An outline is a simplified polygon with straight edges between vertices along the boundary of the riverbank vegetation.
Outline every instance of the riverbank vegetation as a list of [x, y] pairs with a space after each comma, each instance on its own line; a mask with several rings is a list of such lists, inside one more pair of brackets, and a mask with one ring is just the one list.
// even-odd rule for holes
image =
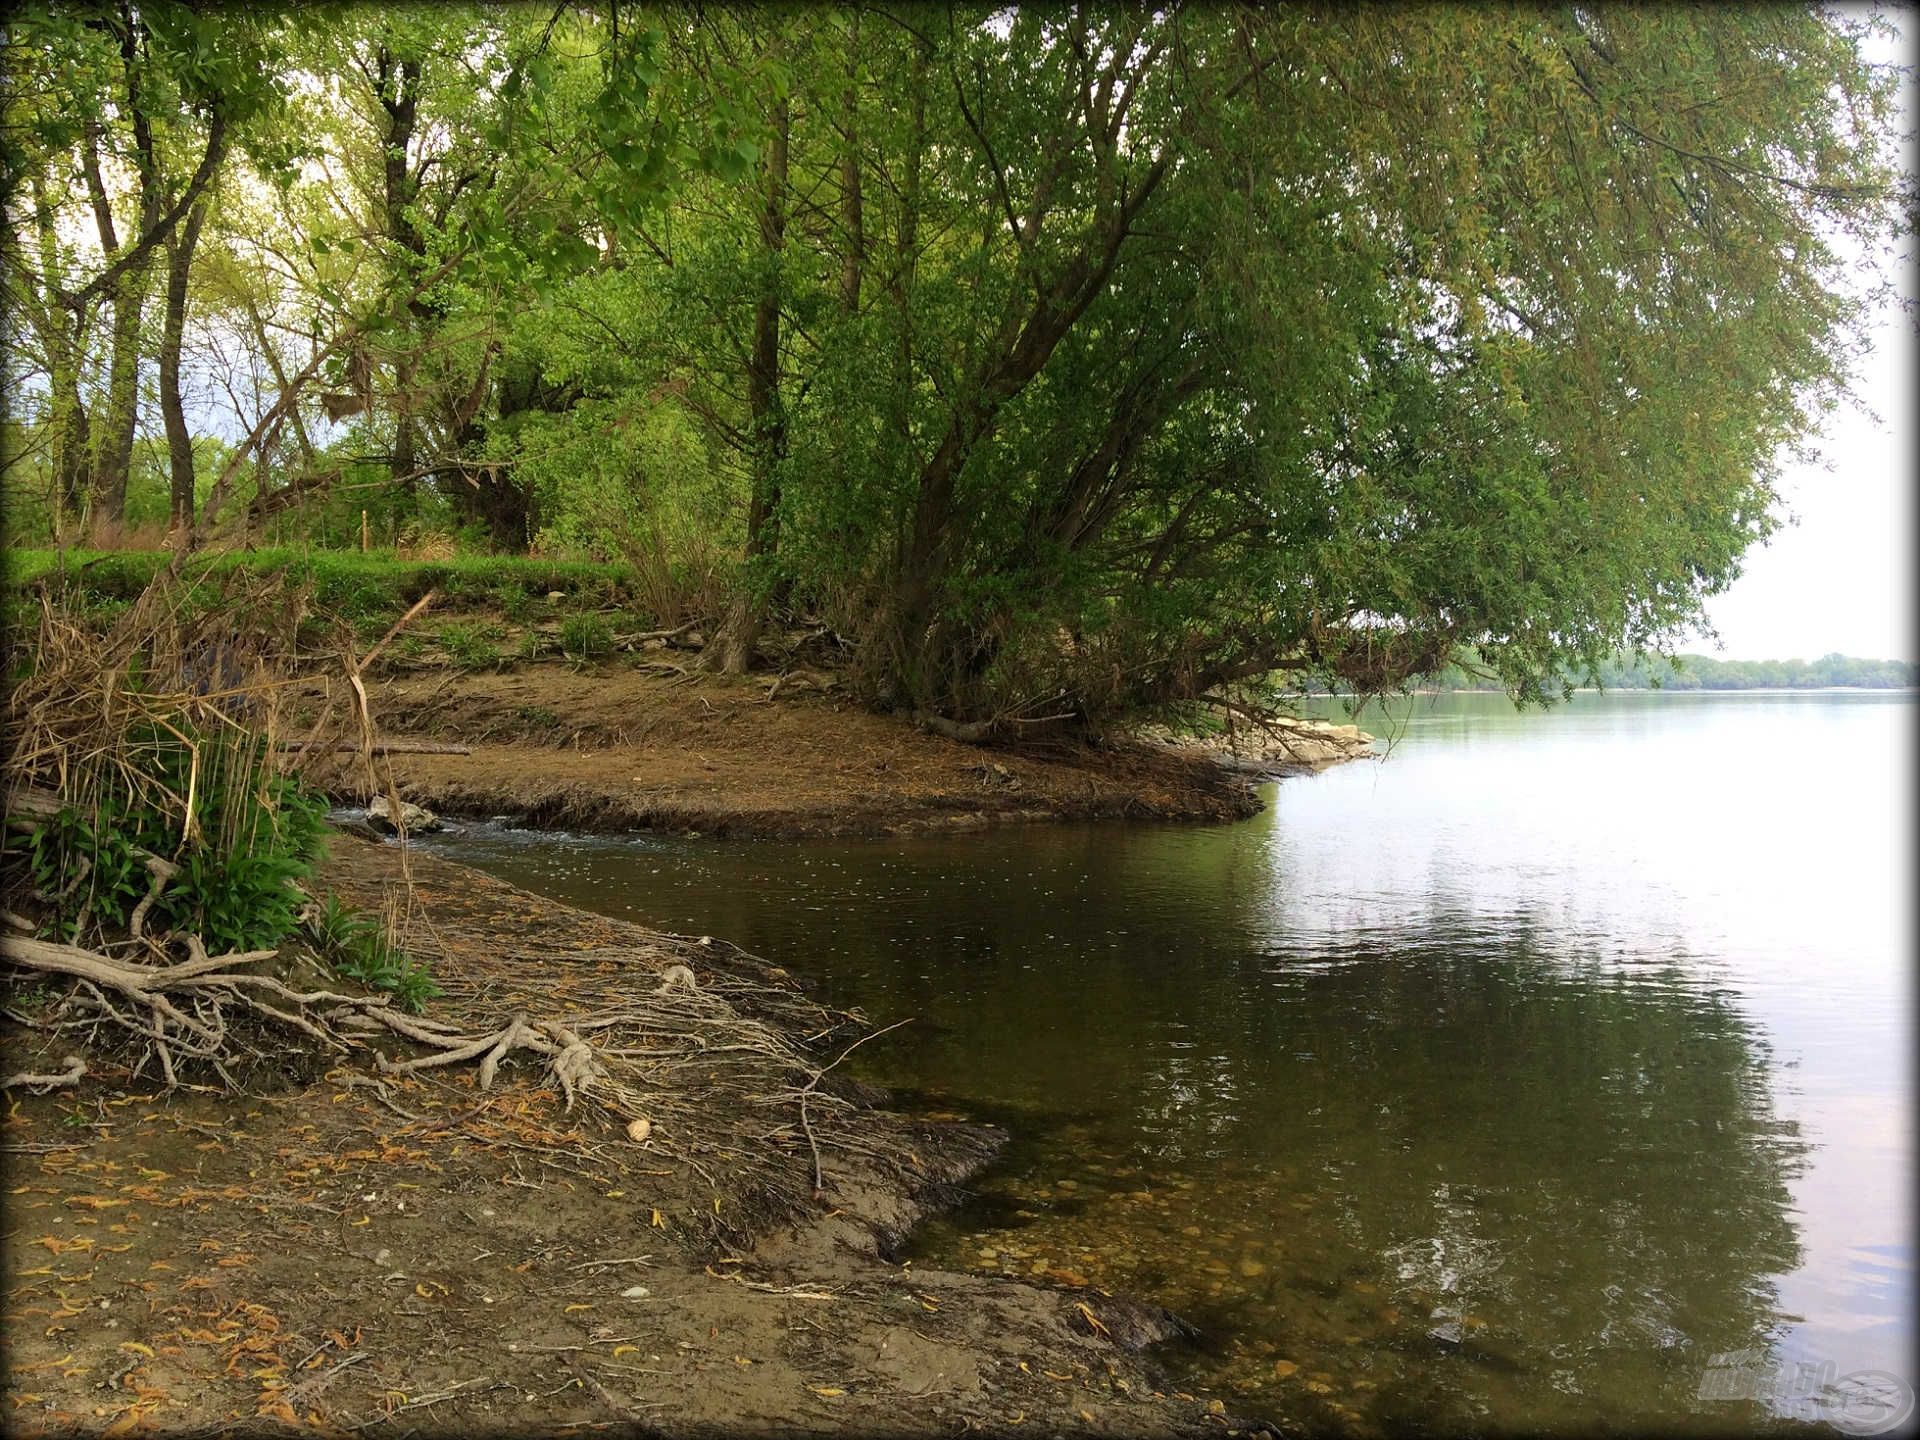
[[1891, 146], [1895, 77], [1861, 52], [1877, 20], [1789, 7], [1689, 10], [1058, 11], [436, 6], [218, 9], [151, 0], [23, 13], [9, 31], [6, 500], [13, 541], [385, 548], [422, 557], [484, 550], [625, 563], [654, 629], [697, 623], [712, 640], [702, 663], [740, 673], [763, 661], [762, 637], [799, 618], [837, 637], [858, 697], [969, 738], [1027, 733], [1205, 697], [1283, 667], [1369, 693], [1434, 673], [1462, 643], [1522, 698], [1680, 633], [1776, 522], [1775, 466], [1839, 397], [1874, 299], [1873, 270], [1911, 215]]
[[[1566, 684], [1590, 683], [1605, 689], [1696, 691], [1837, 688], [1886, 689], [1913, 688], [1920, 680], [1920, 668], [1913, 661], [1868, 659], [1832, 653], [1810, 662], [1798, 659], [1745, 661], [1690, 654], [1656, 657], [1623, 653], [1612, 656], [1588, 673], [1568, 672]], [[1500, 690], [1499, 684], [1467, 653], [1421, 683], [1433, 690]]]

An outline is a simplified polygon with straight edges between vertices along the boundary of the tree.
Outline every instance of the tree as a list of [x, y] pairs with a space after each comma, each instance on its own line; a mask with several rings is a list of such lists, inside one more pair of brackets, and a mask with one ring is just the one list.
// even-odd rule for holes
[[[153, 329], [141, 309], [164, 255], [161, 412], [180, 457], [182, 347], [240, 351], [261, 391], [194, 527], [215, 524], [248, 466], [260, 479], [254, 506], [296, 507], [348, 465], [385, 471], [394, 519], [433, 510], [510, 547], [540, 535], [627, 555], [658, 579], [659, 606], [705, 618], [723, 669], [749, 667], [768, 614], [811, 613], [849, 641], [864, 694], [965, 738], [1203, 699], [1285, 667], [1372, 692], [1440, 671], [1463, 645], [1515, 695], [1537, 700], [1624, 650], [1668, 647], [1778, 521], [1773, 474], [1843, 390], [1869, 305], [1836, 239], [1873, 254], [1911, 227], [1911, 185], [1893, 160], [1894, 76], [1865, 63], [1861, 43], [1878, 21], [1801, 8], [1229, 10], [874, 6], [828, 12], [568, 3], [541, 11], [462, 6], [266, 11], [233, 33], [181, 0], [57, 11], [10, 58], [33, 117], [12, 168], [9, 310], [26, 321], [60, 487], [111, 511]], [[266, 155], [242, 99], [276, 95], [309, 156], [297, 173]]]

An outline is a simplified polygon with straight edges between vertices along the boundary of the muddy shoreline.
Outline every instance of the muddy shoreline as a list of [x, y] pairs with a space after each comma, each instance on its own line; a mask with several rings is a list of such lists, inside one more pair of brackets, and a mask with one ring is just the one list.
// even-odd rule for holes
[[[657, 1435], [1067, 1433], [1163, 1436], [1257, 1432], [1209, 1393], [1174, 1389], [1146, 1349], [1179, 1328], [1166, 1312], [1059, 1277], [1012, 1278], [926, 1270], [894, 1259], [901, 1240], [991, 1162], [1005, 1135], [962, 1114], [903, 1114], [877, 1092], [827, 1076], [858, 1117], [823, 1153], [822, 1190], [810, 1205], [769, 1193], [753, 1156], [690, 1163], [671, 1147], [623, 1147], [606, 1122], [563, 1110], [537, 1075], [506, 1066], [489, 1095], [454, 1069], [380, 1081], [365, 1055], [250, 1100], [90, 1082], [81, 1092], [26, 1099], [7, 1117], [8, 1418], [23, 1434], [211, 1430], [430, 1433], [575, 1428]], [[669, 938], [550, 902], [450, 862], [409, 852], [413, 902], [466, 937], [434, 958], [450, 983], [486, 949], [540, 939], [556, 959], [644, 942], [693, 961], [704, 985], [745, 1005], [795, 978], [707, 937]], [[341, 837], [322, 878], [348, 902], [371, 907], [401, 883], [399, 850]]]
[[[1115, 736], [1100, 744], [1064, 739], [997, 748], [959, 744], [894, 716], [873, 714], [841, 694], [832, 675], [807, 673], [778, 682], [707, 675], [684, 678], [617, 666], [587, 672], [556, 664], [531, 664], [496, 674], [388, 675], [368, 687], [383, 735], [468, 747], [464, 754], [393, 754], [381, 762], [401, 798], [447, 816], [510, 819], [526, 825], [585, 833], [653, 830], [748, 838], [854, 837], [949, 832], [1036, 821], [1134, 819], [1222, 822], [1258, 813], [1257, 783], [1371, 754], [1371, 740], [1356, 729], [1300, 721], [1284, 733], [1230, 750], [1223, 745], [1169, 744], [1165, 735]], [[364, 779], [344, 761], [317, 776], [338, 802], [367, 800]]]

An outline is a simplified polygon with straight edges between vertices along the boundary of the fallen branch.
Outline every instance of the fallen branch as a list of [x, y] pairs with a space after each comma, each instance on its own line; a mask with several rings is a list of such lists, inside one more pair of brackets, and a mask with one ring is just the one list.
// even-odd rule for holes
[[614, 644], [624, 649], [630, 650], [636, 646], [655, 641], [670, 642], [696, 629], [700, 623], [696, 618], [677, 627], [614, 637]]

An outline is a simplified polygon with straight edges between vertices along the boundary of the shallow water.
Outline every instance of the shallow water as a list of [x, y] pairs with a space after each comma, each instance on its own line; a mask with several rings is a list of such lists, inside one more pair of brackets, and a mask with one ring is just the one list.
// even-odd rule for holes
[[1061, 1276], [1155, 1297], [1204, 1327], [1185, 1364], [1196, 1380], [1242, 1392], [1242, 1408], [1365, 1433], [1418, 1429], [1744, 1429], [1764, 1412], [1728, 1394], [1770, 1382], [1774, 1414], [1806, 1413], [1823, 1381], [1873, 1369], [1912, 1382], [1909, 892], [1912, 698], [1903, 694], [1581, 694], [1566, 708], [1517, 716], [1501, 697], [1419, 699], [1362, 722], [1395, 738], [1390, 757], [1279, 785], [1259, 818], [1226, 827], [1040, 826], [880, 842], [566, 839], [479, 825], [422, 843], [546, 894], [675, 932], [718, 934], [823, 982], [831, 1000], [912, 1024], [860, 1051], [868, 1076], [1013, 1124], [1017, 1140], [974, 1204], [920, 1239], [925, 1262]]

